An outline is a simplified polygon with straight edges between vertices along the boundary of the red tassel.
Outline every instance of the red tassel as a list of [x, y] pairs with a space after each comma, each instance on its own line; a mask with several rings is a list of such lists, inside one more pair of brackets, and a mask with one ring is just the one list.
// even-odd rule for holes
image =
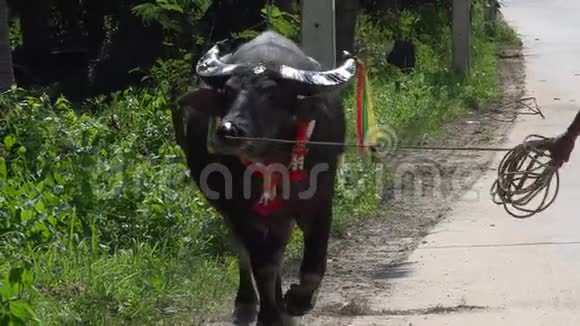
[[302, 170], [298, 170], [294, 171], [290, 171], [290, 180], [296, 182], [304, 181], [306, 178], [306, 173]]
[[254, 210], [262, 216], [266, 216], [270, 214], [273, 211], [279, 209], [281, 205], [279, 197], [277, 196], [271, 200], [266, 203], [263, 203], [259, 201], [255, 203], [254, 208]]
[[[308, 149], [304, 143], [309, 140], [315, 124], [315, 120], [309, 122], [302, 122], [298, 124], [296, 132], [296, 139], [297, 143], [292, 147], [292, 160], [289, 169], [290, 180], [296, 182], [304, 181], [307, 177], [307, 174], [304, 170], [303, 164], [304, 160], [304, 156], [308, 153]], [[262, 216], [268, 215], [281, 207], [281, 200], [276, 192], [281, 180], [281, 176], [277, 174], [270, 175], [268, 171], [269, 165], [265, 166], [266, 171], [259, 169], [255, 170], [264, 182], [261, 196], [253, 206], [255, 211]], [[249, 169], [254, 163], [248, 160], [242, 158], [241, 162]]]
[[308, 140], [307, 133], [309, 125], [309, 123], [302, 122], [298, 124], [296, 132], [296, 141], [299, 142], [303, 142]]

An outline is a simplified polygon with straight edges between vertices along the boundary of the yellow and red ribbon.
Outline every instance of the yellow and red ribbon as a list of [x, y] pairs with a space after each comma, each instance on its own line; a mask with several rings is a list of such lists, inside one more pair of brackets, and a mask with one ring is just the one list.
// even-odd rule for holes
[[366, 153], [366, 146], [370, 144], [375, 144], [376, 140], [376, 123], [370, 86], [367, 67], [363, 61], [359, 59], [356, 63], [357, 69], [356, 97], [357, 117], [357, 135], [360, 154], [362, 155]]

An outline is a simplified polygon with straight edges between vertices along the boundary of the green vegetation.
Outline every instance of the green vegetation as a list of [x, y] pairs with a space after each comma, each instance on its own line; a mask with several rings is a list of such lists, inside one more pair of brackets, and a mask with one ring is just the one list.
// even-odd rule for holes
[[[419, 142], [426, 138], [440, 136], [440, 127], [442, 123], [459, 117], [469, 109], [476, 109], [489, 103], [497, 97], [499, 90], [499, 80], [497, 58], [499, 47], [510, 42], [511, 38], [490, 37], [486, 31], [486, 24], [483, 18], [483, 2], [477, 0], [474, 5], [473, 54], [471, 72], [465, 79], [451, 72], [451, 31], [446, 14], [435, 7], [426, 7], [414, 12], [408, 11], [374, 18], [364, 15], [359, 16], [356, 40], [370, 69], [378, 126], [394, 130], [398, 141], [409, 144]], [[374, 208], [381, 204], [376, 188], [378, 179], [375, 162], [371, 158], [359, 159], [357, 151], [347, 153], [338, 187], [336, 214], [334, 225], [335, 235], [341, 235], [349, 226], [374, 213]], [[385, 63], [385, 53], [390, 50], [397, 35], [414, 40], [417, 47], [417, 63], [413, 72], [405, 73]], [[350, 94], [346, 100], [348, 115], [353, 122], [356, 115], [354, 94]], [[350, 139], [354, 139], [354, 121], [350, 126]], [[506, 24], [497, 23], [507, 30], [512, 31]]]
[[[187, 175], [183, 155], [175, 143], [171, 118], [172, 96], [187, 87], [192, 56], [184, 54], [182, 59], [159, 61], [151, 71], [142, 88], [127, 90], [74, 105], [62, 97], [54, 100], [15, 88], [0, 96], [0, 324], [41, 321], [45, 324], [97, 324], [104, 325], [201, 323], [208, 313], [230, 306], [236, 282], [236, 266], [222, 220], [200, 196]], [[361, 14], [357, 31], [357, 43], [371, 69], [378, 121], [395, 129], [401, 141], [412, 142], [427, 136], [435, 137], [442, 122], [458, 117], [467, 109], [482, 106], [494, 99], [498, 91], [496, 54], [501, 43], [513, 42], [516, 35], [503, 25], [495, 38], [486, 33], [481, 3], [476, 1], [474, 11], [474, 54], [472, 71], [466, 79], [449, 72], [451, 43], [449, 25], [445, 14], [430, 9], [374, 18]], [[376, 189], [375, 165], [370, 158], [360, 159], [355, 151], [346, 154], [337, 187], [334, 235], [341, 236], [347, 227], [374, 213], [380, 202]], [[412, 73], [402, 73], [385, 63], [384, 57], [396, 34], [415, 40], [418, 50], [417, 67]], [[141, 7], [138, 11], [167, 19], [167, 28], [180, 28], [169, 19], [176, 9], [171, 1], [158, 1], [159, 7]], [[354, 96], [350, 93], [346, 100], [350, 124], [349, 141], [354, 139]], [[297, 232], [290, 251], [296, 255], [300, 246], [300, 237]], [[279, 23], [289, 34], [298, 31], [285, 23]], [[295, 23], [295, 18], [283, 15], [283, 19]]]
[[501, 21], [495, 24], [495, 29], [493, 30], [495, 34], [495, 37], [501, 44], [520, 46], [523, 44], [519, 36], [514, 29], [509, 26], [505, 21]]
[[15, 19], [13, 23], [10, 26], [10, 44], [12, 49], [14, 49], [22, 45], [23, 42], [22, 37], [22, 33], [20, 21], [19, 19]]
[[[164, 95], [145, 90], [139, 91], [128, 90], [114, 96], [107, 104], [97, 100], [87, 103], [85, 112], [75, 112], [68, 101], [62, 98], [53, 103], [46, 97], [29, 97], [23, 91], [16, 89], [2, 96], [2, 144], [0, 148], [0, 210], [3, 232], [0, 236], [0, 270], [4, 273], [18, 266], [27, 266], [34, 276], [33, 287], [25, 289], [18, 297], [32, 302], [40, 319], [48, 321], [91, 321], [109, 324], [117, 320], [149, 321], [159, 319], [166, 309], [195, 313], [211, 307], [223, 297], [225, 289], [231, 289], [231, 260], [220, 255], [225, 251], [226, 241], [220, 219], [201, 198], [187, 177], [182, 155], [175, 145], [169, 108]], [[99, 108], [99, 114], [92, 113], [90, 107]], [[0, 287], [10, 286], [3, 282]]]

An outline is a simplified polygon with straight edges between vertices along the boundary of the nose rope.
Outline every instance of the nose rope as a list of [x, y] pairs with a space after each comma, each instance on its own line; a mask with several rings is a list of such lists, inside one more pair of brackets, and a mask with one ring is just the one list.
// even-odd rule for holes
[[[436, 151], [499, 152], [506, 152], [497, 169], [497, 177], [490, 190], [493, 203], [503, 207], [506, 212], [516, 218], [528, 218], [544, 211], [554, 204], [559, 193], [560, 183], [559, 169], [561, 165], [554, 162], [551, 156], [550, 146], [554, 142], [554, 138], [550, 138], [539, 135], [530, 135], [520, 144], [512, 148], [502, 147], [489, 147], [469, 146], [465, 147], [445, 146], [420, 146], [392, 144], [394, 148], [389, 148], [387, 154], [396, 150], [422, 151], [427, 150]], [[307, 132], [308, 137], [298, 138], [293, 140], [272, 138], [254, 137], [240, 137], [226, 136], [227, 139], [285, 144], [293, 144], [293, 157], [290, 167], [291, 172], [295, 166], [303, 167], [303, 158], [294, 157], [296, 153], [306, 154], [305, 146], [323, 146], [367, 148], [376, 149], [381, 147], [380, 143], [373, 144], [320, 141], [313, 141], [309, 139], [312, 130], [303, 127]], [[511, 119], [498, 121], [513, 122], [518, 115], [536, 115], [545, 118], [534, 97], [527, 97], [511, 103], [521, 105], [527, 111], [515, 110]], [[506, 109], [510, 104], [504, 104], [498, 108]], [[535, 202], [535, 206], [530, 207]], [[496, 120], [492, 117], [488, 118]]]
[[[550, 145], [554, 142], [554, 138], [550, 138], [539, 135], [529, 135], [522, 143], [512, 148], [500, 147], [483, 147], [473, 146], [469, 147], [439, 146], [414, 146], [410, 145], [392, 146], [391, 151], [399, 150], [422, 151], [426, 150], [441, 151], [461, 151], [506, 152], [497, 169], [497, 177], [490, 190], [493, 203], [503, 207], [506, 212], [516, 218], [528, 218], [546, 210], [555, 202], [559, 192], [560, 182], [559, 169], [561, 165], [553, 161], [550, 149]], [[317, 146], [327, 146], [380, 148], [381, 144], [368, 144], [304, 140], [295, 140], [254, 137], [232, 137], [228, 136], [225, 138], [247, 141], [267, 142], [272, 143]], [[520, 100], [519, 104], [528, 108], [530, 112], [517, 111], [513, 113], [514, 119], [505, 122], [512, 122], [520, 114], [544, 116], [534, 98], [526, 98]], [[532, 102], [536, 105], [533, 107], [525, 102]]]
[[[375, 148], [380, 147], [380, 144], [365, 144], [361, 145], [357, 143], [339, 142], [317, 141], [301, 141], [284, 139], [261, 137], [245, 137], [225, 136], [226, 139], [234, 140], [266, 142], [284, 144], [299, 144], [325, 146], [332, 146], [339, 147], [343, 146], [350, 147], [359, 147], [361, 146], [369, 148]], [[482, 151], [505, 152], [510, 151], [512, 148], [492, 147], [457, 147], [435, 146], [421, 146], [405, 145], [396, 147], [397, 150], [432, 150], [465, 151]]]
[[[498, 167], [497, 178], [491, 188], [490, 193], [495, 204], [502, 206], [507, 213], [516, 218], [527, 218], [544, 211], [554, 203], [559, 192], [560, 182], [559, 167], [554, 164], [549, 153], [549, 145], [554, 139], [536, 135], [530, 135], [520, 144], [512, 148], [486, 147], [453, 147], [431, 146], [399, 146], [400, 150], [464, 151], [507, 152]], [[359, 148], [360, 144], [339, 143], [331, 142], [309, 141], [302, 143], [310, 145], [337, 146], [350, 146]], [[295, 141], [278, 139], [239, 137], [233, 137], [242, 140], [252, 140], [291, 144], [297, 143]], [[537, 198], [541, 198], [535, 207], [529, 208]], [[371, 148], [377, 145], [364, 145]]]
[[[546, 119], [535, 97], [527, 97], [502, 104], [489, 111], [494, 114], [486, 114], [485, 117], [496, 121], [508, 123], [514, 122], [518, 116], [525, 115], [540, 116], [542, 119]], [[408, 145], [396, 145], [396, 148], [391, 148], [391, 150], [395, 149], [402, 150], [425, 150], [448, 151], [480, 151], [503, 152], [509, 152], [513, 148], [497, 147], [480, 147], [476, 146], [464, 147], [430, 146]], [[320, 141], [301, 141], [305, 145], [337, 147], [345, 147], [380, 148], [381, 144], [377, 141], [371, 144], [363, 142], [359, 139], [358, 143]], [[242, 137], [226, 136], [227, 139], [249, 141], [264, 142], [284, 144], [295, 144], [299, 142], [298, 140], [261, 137]], [[508, 110], [511, 112], [504, 112], [510, 117], [505, 119], [501, 119], [494, 116], [503, 110]]]

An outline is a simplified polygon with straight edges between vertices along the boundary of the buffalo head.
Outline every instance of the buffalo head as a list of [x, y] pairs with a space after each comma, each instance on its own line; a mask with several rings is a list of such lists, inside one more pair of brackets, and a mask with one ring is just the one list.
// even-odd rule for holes
[[[223, 154], [242, 156], [256, 160], [267, 160], [276, 152], [270, 143], [248, 140], [242, 138], [266, 138], [293, 139], [296, 123], [301, 120], [306, 121], [316, 115], [316, 110], [325, 109], [324, 97], [343, 86], [356, 74], [356, 60], [350, 57], [338, 68], [326, 71], [296, 69], [288, 65], [271, 62], [262, 62], [258, 60], [240, 63], [229, 63], [220, 54], [225, 43], [220, 42], [208, 51], [197, 63], [196, 73], [207, 85], [183, 96], [179, 101], [180, 106], [188, 106], [211, 115], [220, 117], [216, 133], [218, 143], [217, 150]], [[302, 60], [310, 60], [312, 66], [312, 59], [305, 56]]]

